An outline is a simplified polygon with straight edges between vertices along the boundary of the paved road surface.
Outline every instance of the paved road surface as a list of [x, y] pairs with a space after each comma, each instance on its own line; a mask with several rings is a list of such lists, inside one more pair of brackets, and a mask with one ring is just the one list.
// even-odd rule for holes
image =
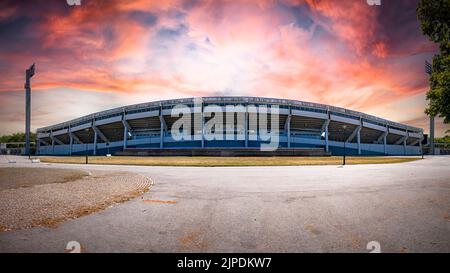
[[[90, 252], [319, 252], [368, 252], [366, 248], [368, 241], [379, 241], [382, 252], [450, 252], [450, 157], [431, 157], [424, 160], [406, 163], [383, 165], [270, 167], [231, 167], [221, 168], [175, 167], [100, 166], [38, 164], [28, 164], [24, 161], [17, 162], [16, 166], [79, 168], [107, 170], [123, 170], [145, 174], [152, 178], [156, 184], [144, 196], [94, 214], [65, 222], [56, 228], [40, 228], [0, 233], [0, 252], [63, 252], [68, 241], [74, 240], [80, 242], [84, 250]], [[1, 162], [0, 167], [15, 165]]]

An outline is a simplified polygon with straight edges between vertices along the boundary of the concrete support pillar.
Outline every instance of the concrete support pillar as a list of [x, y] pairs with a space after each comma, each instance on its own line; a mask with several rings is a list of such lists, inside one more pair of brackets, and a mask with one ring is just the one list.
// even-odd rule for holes
[[287, 118], [286, 125], [285, 127], [288, 127], [286, 128], [287, 140], [287, 144], [288, 148], [291, 148], [291, 132], [290, 128], [291, 120], [291, 111], [289, 108], [289, 114]]
[[127, 147], [128, 130], [127, 126], [124, 126], [123, 142], [123, 149], [124, 151]]
[[249, 119], [248, 110], [248, 106], [246, 106], [245, 117], [245, 124], [244, 128], [245, 140], [245, 147], [248, 148], [248, 128], [249, 126], [248, 122], [249, 124], [248, 117]]
[[40, 141], [37, 137], [36, 139], [36, 149], [35, 154], [38, 155], [39, 155], [40, 143]]
[[403, 146], [404, 154], [405, 156], [407, 154], [406, 145], [406, 138], [403, 142]]
[[123, 140], [123, 149], [124, 151], [127, 147], [128, 135], [131, 130], [131, 127], [125, 118], [125, 112], [122, 118], [122, 123], [124, 127]]
[[388, 128], [385, 129], [387, 129], [386, 133], [385, 133], [383, 138], [384, 150], [384, 154], [386, 155], [388, 154], [387, 147], [387, 142]]
[[70, 133], [70, 128], [69, 131], [69, 140], [70, 138], [69, 147], [69, 156], [72, 156], [73, 146], [73, 137], [71, 131]]
[[52, 154], [54, 154], [55, 140], [53, 136], [53, 132], [51, 130], [50, 134], [51, 140], [52, 150]]
[[363, 126], [363, 122], [361, 118], [360, 119], [360, 123], [358, 127], [356, 129], [356, 134], [357, 150], [357, 154], [360, 155], [361, 155], [361, 138], [360, 133]]
[[360, 127], [357, 132], [357, 137], [356, 135], [357, 139], [358, 155], [361, 155], [361, 144], [360, 135], [361, 127]]
[[160, 136], [160, 148], [163, 148], [164, 146], [164, 128], [162, 123], [161, 121]]
[[111, 142], [109, 140], [98, 127], [94, 124], [92, 128], [97, 134], [98, 137], [105, 142], [107, 143]]
[[325, 133], [324, 138], [325, 136], [325, 148], [326, 152], [329, 152], [329, 134], [328, 127], [330, 120], [328, 115], [328, 119], [327, 119], [324, 124], [323, 131]]
[[164, 146], [164, 122], [162, 114], [162, 107], [160, 107], [160, 112], [159, 116], [160, 120], [160, 148], [162, 149]]
[[205, 128], [204, 111], [203, 104], [202, 102], [201, 111], [201, 147], [204, 148], [205, 144], [204, 132]]
[[407, 153], [407, 150], [406, 146], [408, 137], [408, 131], [406, 131], [406, 135], [403, 140], [403, 145], [404, 155], [408, 154]]
[[98, 135], [96, 130], [94, 130], [94, 139], [93, 143], [94, 141], [93, 155], [96, 155], [97, 153], [97, 141]]

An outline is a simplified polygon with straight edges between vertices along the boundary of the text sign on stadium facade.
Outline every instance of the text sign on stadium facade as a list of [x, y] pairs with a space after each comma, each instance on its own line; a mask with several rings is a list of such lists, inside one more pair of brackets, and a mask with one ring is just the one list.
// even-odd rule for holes
[[[207, 140], [207, 141], [240, 140], [245, 141], [247, 136], [249, 141], [262, 141], [260, 149], [263, 151], [273, 151], [278, 149], [280, 140], [279, 129], [279, 108], [277, 104], [270, 107], [266, 105], [255, 105], [249, 104], [244, 106], [243, 104], [220, 106], [216, 104], [208, 105], [203, 108], [203, 100], [200, 98], [194, 100], [194, 108], [184, 104], [178, 104], [173, 107], [171, 111], [171, 117], [179, 117], [174, 123], [171, 129], [172, 138], [176, 141]], [[249, 132], [248, 136], [245, 134], [245, 130]], [[246, 118], [248, 112], [248, 123]], [[270, 118], [270, 124], [267, 122]], [[209, 119], [204, 122], [204, 119]]]

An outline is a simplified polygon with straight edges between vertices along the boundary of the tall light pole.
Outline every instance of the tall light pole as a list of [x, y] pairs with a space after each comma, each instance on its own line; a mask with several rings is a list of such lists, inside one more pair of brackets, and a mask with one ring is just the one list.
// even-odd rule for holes
[[[430, 149], [429, 153], [432, 155], [434, 155], [434, 126], [435, 128], [434, 116], [430, 114], [430, 125], [429, 144], [430, 144], [429, 151]], [[433, 71], [432, 66], [428, 61], [425, 61], [425, 72], [430, 76], [431, 76]]]
[[31, 78], [35, 73], [35, 64], [33, 63], [26, 71], [25, 87], [26, 99], [26, 115], [25, 120], [26, 118], [25, 127], [25, 154], [30, 158], [30, 135], [31, 113]]

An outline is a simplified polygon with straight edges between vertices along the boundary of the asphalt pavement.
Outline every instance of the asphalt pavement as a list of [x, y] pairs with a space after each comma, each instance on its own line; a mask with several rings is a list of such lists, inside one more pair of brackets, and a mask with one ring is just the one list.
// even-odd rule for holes
[[19, 160], [15, 163], [0, 162], [0, 167], [11, 166], [26, 166], [40, 168], [75, 168], [91, 170], [107, 170], [137, 172], [149, 177], [155, 182], [149, 192], [138, 198], [90, 215], [67, 221], [55, 228], [36, 228], [0, 233], [0, 252], [64, 252], [68, 241], [78, 241], [85, 252], [369, 252], [366, 245], [373, 240], [379, 243], [382, 252], [450, 252], [450, 156], [436, 156], [412, 162], [396, 164], [329, 166], [265, 167], [163, 167], [84, 165], [30, 163], [26, 160]]

